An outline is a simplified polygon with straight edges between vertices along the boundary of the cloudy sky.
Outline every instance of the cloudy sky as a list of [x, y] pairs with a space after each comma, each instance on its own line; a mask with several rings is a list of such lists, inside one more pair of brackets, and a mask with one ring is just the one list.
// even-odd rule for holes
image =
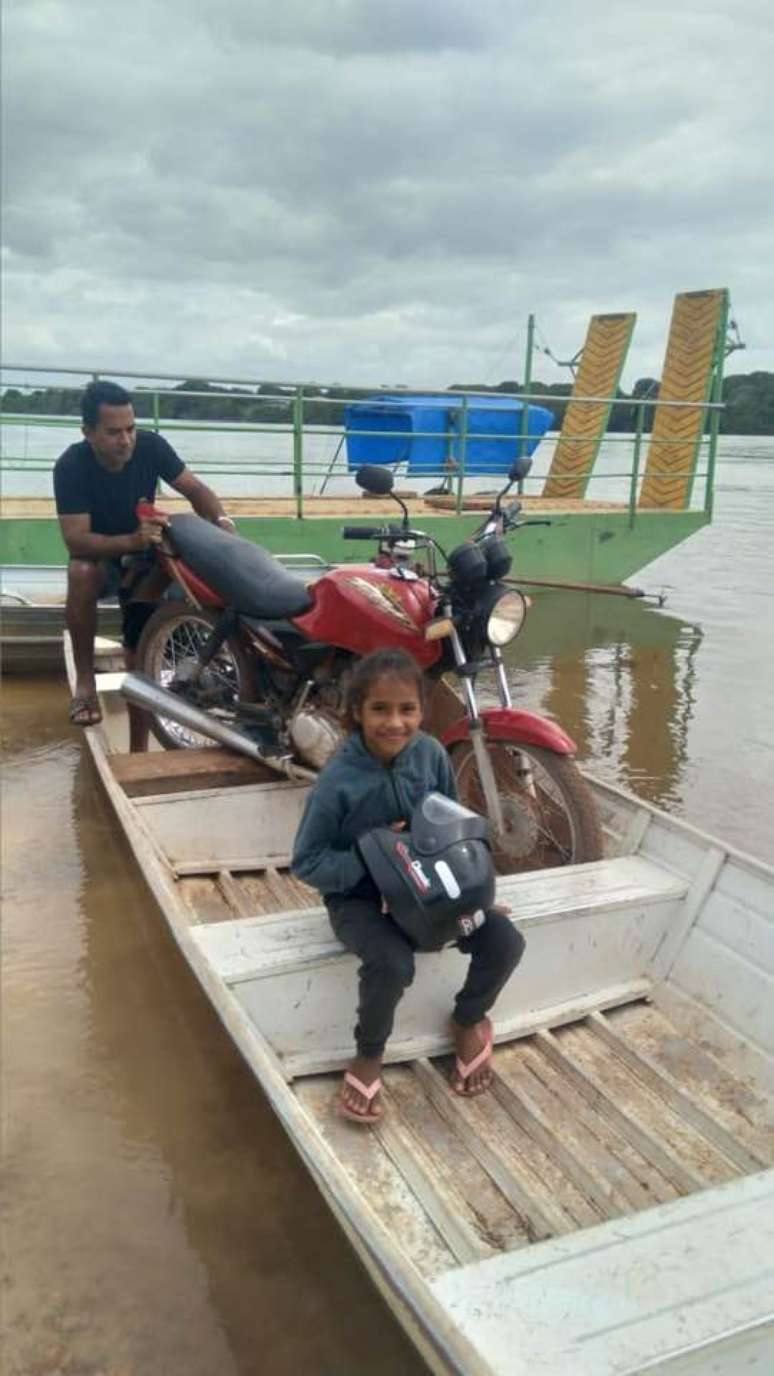
[[[562, 359], [576, 352], [593, 311], [636, 310], [639, 318], [623, 384], [660, 372], [673, 296], [678, 291], [728, 286], [747, 350], [729, 359], [729, 371], [774, 370], [773, 27], [770, 0], [543, 0], [218, 0], [5, 0], [4, 361], [231, 377], [445, 386], [456, 380], [490, 383], [522, 376], [527, 314], [537, 316], [538, 339]], [[548, 382], [566, 376], [544, 356], [534, 371]]]

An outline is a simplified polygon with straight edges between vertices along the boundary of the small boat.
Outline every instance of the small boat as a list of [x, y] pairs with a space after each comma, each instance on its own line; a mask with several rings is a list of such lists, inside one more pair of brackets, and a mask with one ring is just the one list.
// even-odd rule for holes
[[120, 656], [116, 647], [101, 650], [98, 685], [104, 721], [85, 733], [99, 773], [141, 868], [178, 944], [372, 1278], [433, 1372], [470, 1376], [619, 1376], [774, 1371], [774, 870], [607, 784], [593, 782], [606, 836], [606, 858], [593, 864], [500, 877], [497, 897], [510, 905], [527, 940], [526, 956], [494, 1010], [494, 1077], [491, 1092], [467, 1101], [450, 1090], [448, 1013], [462, 966], [453, 949], [421, 957], [386, 1054], [384, 1119], [372, 1130], [351, 1125], [335, 1111], [341, 1073], [351, 1054], [357, 962], [335, 940], [317, 896], [289, 873], [289, 856], [308, 785], [278, 779], [253, 761], [219, 748], [129, 756]]
[[[63, 666], [63, 634], [65, 627], [65, 603], [67, 584], [67, 565], [5, 565], [0, 568], [0, 661], [3, 673], [19, 674], [60, 670]], [[97, 610], [97, 631], [99, 640], [111, 641], [121, 634], [121, 612], [116, 598], [99, 602]], [[310, 583], [330, 566], [317, 554], [277, 554], [279, 560]]]
[[[3, 673], [27, 673], [61, 671], [63, 664], [63, 639], [67, 575], [66, 566], [5, 565], [0, 568], [0, 661]], [[109, 641], [120, 634], [121, 615], [117, 600], [98, 603], [97, 635]]]

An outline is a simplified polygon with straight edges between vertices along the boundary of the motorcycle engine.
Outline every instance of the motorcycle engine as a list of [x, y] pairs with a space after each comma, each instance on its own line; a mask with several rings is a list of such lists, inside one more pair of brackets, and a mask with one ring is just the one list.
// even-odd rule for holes
[[315, 769], [322, 769], [342, 743], [344, 736], [344, 730], [334, 716], [318, 709], [313, 711], [302, 708], [291, 717], [288, 728], [290, 738], [295, 750], [302, 762]]

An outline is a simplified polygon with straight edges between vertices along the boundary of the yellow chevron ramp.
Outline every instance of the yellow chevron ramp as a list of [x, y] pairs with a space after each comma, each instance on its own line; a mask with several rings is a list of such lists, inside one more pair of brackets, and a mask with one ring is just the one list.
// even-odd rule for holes
[[583, 349], [580, 363], [543, 493], [545, 497], [582, 498], [606, 429], [611, 406], [609, 402], [581, 402], [582, 397], [606, 398], [615, 396], [637, 316], [633, 313], [592, 315]]
[[[714, 364], [725, 332], [729, 295], [726, 289], [677, 294], [675, 298], [659, 397], [659, 401], [705, 402], [710, 399]], [[657, 407], [654, 419], [639, 507], [682, 510], [689, 505], [692, 482], [707, 412], [703, 405], [686, 408]]]

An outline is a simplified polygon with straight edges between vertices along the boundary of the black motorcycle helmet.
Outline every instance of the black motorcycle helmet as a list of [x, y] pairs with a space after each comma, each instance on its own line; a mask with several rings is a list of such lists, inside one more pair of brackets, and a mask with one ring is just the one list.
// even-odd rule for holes
[[430, 793], [415, 806], [409, 830], [402, 832], [385, 827], [372, 829], [357, 841], [363, 861], [388, 906], [390, 914], [419, 950], [437, 950], [480, 927], [495, 896], [495, 871], [488, 839], [488, 826], [486, 820], [440, 793]]

